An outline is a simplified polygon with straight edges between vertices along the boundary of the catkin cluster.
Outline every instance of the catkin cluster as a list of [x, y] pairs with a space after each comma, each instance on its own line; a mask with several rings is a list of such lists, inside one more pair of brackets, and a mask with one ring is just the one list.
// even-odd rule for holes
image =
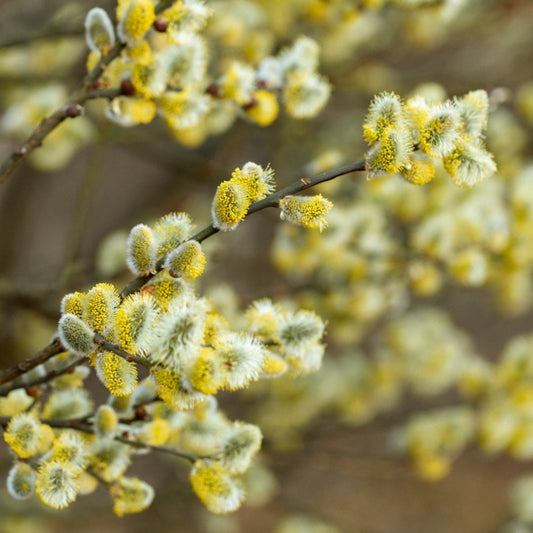
[[[131, 229], [127, 244], [127, 263], [131, 271], [146, 282], [139, 291], [121, 295], [111, 283], [100, 283], [86, 291], [69, 293], [62, 299], [58, 334], [65, 351], [26, 374], [22, 383], [0, 400], [0, 417], [7, 417], [4, 439], [17, 458], [7, 480], [9, 492], [16, 498], [25, 499], [36, 491], [44, 503], [55, 508], [67, 507], [80, 494], [91, 493], [99, 482], [108, 487], [117, 516], [144, 510], [155, 496], [152, 488], [142, 480], [124, 475], [134, 454], [160, 448], [193, 462], [190, 477], [193, 490], [212, 513], [228, 513], [238, 508], [245, 497], [243, 478], [260, 446], [262, 435], [258, 426], [228, 419], [216, 402], [218, 391], [244, 389], [257, 380], [310, 374], [320, 368], [324, 352], [324, 322], [312, 311], [290, 309], [265, 298], [252, 303], [240, 319], [241, 327], [234, 329], [209, 300], [197, 295], [191, 282], [204, 271], [205, 257], [199, 241], [192, 239], [193, 225], [187, 213], [170, 213], [151, 226], [140, 224]], [[266, 197], [273, 187], [272, 171], [250, 162], [235, 171], [229, 183], [245, 195], [248, 203]], [[83, 383], [90, 369], [78, 365], [88, 362], [110, 395], [108, 403], [97, 408]], [[60, 376], [40, 383], [39, 379], [53, 371]], [[76, 370], [62, 376], [69, 366]]]

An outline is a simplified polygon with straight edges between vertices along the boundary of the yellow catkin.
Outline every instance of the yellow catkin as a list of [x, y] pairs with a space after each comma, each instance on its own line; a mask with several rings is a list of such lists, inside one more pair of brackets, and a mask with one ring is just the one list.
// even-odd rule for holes
[[260, 90], [254, 93], [252, 98], [253, 100], [253, 104], [245, 108], [246, 115], [255, 123], [262, 127], [268, 126], [274, 122], [279, 113], [279, 104], [275, 95], [268, 91]]

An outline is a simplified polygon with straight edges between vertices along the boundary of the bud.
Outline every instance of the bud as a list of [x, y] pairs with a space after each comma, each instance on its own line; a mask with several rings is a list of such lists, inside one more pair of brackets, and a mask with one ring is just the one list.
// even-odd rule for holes
[[137, 384], [137, 370], [135, 364], [131, 363], [111, 352], [104, 352], [98, 356], [96, 363], [96, 373], [100, 380], [112, 395], [120, 397], [127, 396], [133, 393]]
[[87, 14], [85, 21], [85, 31], [87, 44], [92, 51], [101, 52], [104, 54], [115, 44], [115, 37], [113, 25], [107, 13], [103, 9], [96, 7], [98, 8], [92, 8]]
[[388, 93], [384, 92], [374, 97], [370, 105], [369, 110], [363, 125], [363, 131], [364, 137], [368, 144], [372, 145], [382, 138], [383, 135], [388, 128], [396, 128], [403, 125], [404, 119], [401, 100], [399, 96], [393, 93]]
[[472, 138], [479, 138], [487, 128], [488, 119], [489, 99], [485, 90], [476, 90], [468, 93], [461, 98], [454, 101], [455, 106], [459, 114], [464, 132]]
[[275, 190], [274, 172], [269, 165], [264, 169], [259, 165], [252, 162], [248, 162], [241, 169], [237, 168], [232, 174], [231, 183], [237, 184], [245, 188], [248, 199], [251, 203], [257, 202], [265, 198]]
[[229, 333], [217, 342], [215, 349], [215, 357], [221, 361], [221, 367], [223, 371], [225, 388], [232, 390], [240, 389], [245, 387], [252, 381], [258, 379], [263, 365], [265, 354], [265, 349], [254, 337], [244, 334]]
[[497, 168], [491, 154], [477, 144], [470, 142], [459, 142], [443, 160], [445, 170], [450, 176], [454, 184], [458, 186], [466, 186], [471, 187], [475, 185], [496, 172]]
[[119, 346], [127, 352], [146, 353], [150, 350], [155, 339], [155, 331], [158, 314], [154, 298], [150, 294], [136, 293], [125, 298], [114, 317], [114, 337]]
[[198, 356], [188, 376], [191, 385], [197, 390], [207, 395], [216, 393], [222, 386], [224, 382], [224, 375], [220, 359], [215, 357], [215, 354], [212, 348], [204, 348]]
[[90, 414], [93, 409], [93, 403], [87, 390], [82, 388], [70, 389], [58, 391], [51, 394], [43, 409], [43, 417], [46, 419], [68, 419], [81, 418]]
[[372, 178], [381, 177], [398, 173], [406, 167], [409, 163], [409, 158], [413, 148], [409, 132], [404, 128], [394, 128], [392, 127], [385, 130], [382, 134], [379, 141], [377, 141], [366, 155], [366, 166], [368, 178]]
[[312, 229], [317, 228], [321, 231], [327, 226], [327, 222], [324, 217], [325, 217], [333, 205], [330, 201], [325, 198], [320, 194], [313, 196], [294, 196], [290, 195], [280, 200], [279, 205], [281, 210], [280, 215], [281, 219], [297, 225]]
[[95, 345], [93, 341], [94, 335], [93, 330], [80, 318], [72, 313], [67, 313], [62, 316], [59, 322], [58, 328], [58, 332], [62, 345], [67, 349], [72, 352], [85, 355], [91, 352], [95, 349]]
[[230, 180], [222, 182], [218, 187], [212, 205], [212, 212], [213, 226], [222, 231], [227, 231], [234, 230], [237, 226], [246, 216], [250, 203], [247, 193], [246, 188], [241, 185]]
[[241, 482], [237, 479], [233, 478], [220, 464], [206, 461], [197, 461], [191, 471], [190, 478], [193, 490], [210, 512], [218, 514], [224, 514], [234, 511], [239, 508], [244, 498], [244, 491]]
[[41, 439], [43, 435], [42, 425], [34, 414], [26, 413], [21, 413], [11, 418], [4, 434], [4, 439], [14, 452], [21, 458], [26, 458], [36, 454], [40, 449]]
[[54, 461], [46, 461], [41, 464], [37, 476], [37, 492], [44, 503], [53, 508], [60, 509], [68, 506], [68, 504], [75, 500], [78, 492], [77, 478], [79, 474], [79, 470], [66, 463]]
[[154, 236], [150, 227], [143, 224], [138, 224], [131, 229], [127, 243], [127, 249], [126, 262], [131, 272], [138, 276], [144, 276], [155, 273], [156, 259], [156, 248]]
[[110, 493], [114, 501], [113, 510], [117, 516], [121, 517], [125, 514], [135, 513], [143, 511], [152, 503], [154, 496], [154, 491], [152, 487], [145, 482], [136, 478], [122, 477], [110, 487]]
[[19, 500], [25, 500], [32, 496], [35, 490], [36, 478], [36, 474], [30, 465], [25, 463], [15, 463], [8, 473], [7, 480], [7, 490], [12, 497]]
[[61, 433], [54, 442], [51, 451], [50, 456], [47, 456], [47, 460], [57, 461], [57, 462], [66, 464], [76, 469], [82, 470], [86, 468], [88, 460], [88, 450], [81, 436], [75, 432], [69, 431]]
[[283, 100], [287, 113], [294, 118], [301, 119], [307, 119], [316, 116], [322, 109], [328, 101], [331, 91], [330, 85], [325, 78], [313, 72], [296, 71], [288, 74], [286, 83], [283, 89]]
[[61, 302], [60, 311], [61, 309], [61, 314], [65, 314], [69, 313], [74, 315], [80, 318], [82, 317], [85, 294], [81, 292], [73, 292], [75, 293], [70, 293], [64, 296]]
[[88, 325], [94, 330], [100, 333], [104, 333], [108, 327], [112, 325], [113, 317], [120, 302], [120, 299], [117, 291], [113, 285], [108, 283], [99, 283], [92, 288], [86, 295], [84, 303], [84, 309], [83, 318]]
[[131, 0], [128, 2], [119, 2], [117, 9], [118, 26], [117, 31], [122, 42], [132, 42], [143, 36], [150, 28], [155, 20], [154, 3], [150, 0]]
[[100, 405], [96, 412], [93, 420], [93, 424], [96, 435], [100, 437], [100, 438], [111, 439], [115, 436], [118, 424], [118, 418], [116, 412], [111, 406], [105, 405]]
[[459, 139], [459, 129], [461, 125], [461, 120], [457, 109], [449, 102], [431, 108], [426, 122], [423, 128], [420, 132], [420, 146], [425, 153], [432, 157], [445, 157], [450, 153]]
[[192, 233], [193, 229], [193, 225], [190, 216], [186, 213], [180, 212], [176, 212], [165, 215], [157, 221], [154, 227], [154, 233], [157, 245], [157, 259], [161, 258], [174, 249], [182, 242], [188, 239]]
[[222, 447], [222, 453], [221, 464], [226, 470], [232, 474], [241, 474], [248, 469], [254, 456], [259, 450], [261, 445], [262, 435], [260, 430], [256, 425], [235, 422], [228, 432]]
[[193, 408], [197, 405], [205, 400], [206, 396], [200, 392], [193, 389], [184, 381], [181, 373], [173, 369], [158, 366], [153, 369], [153, 374], [158, 386], [158, 394], [165, 404], [174, 410], [188, 410]]
[[274, 122], [279, 113], [279, 104], [275, 95], [269, 91], [263, 90], [257, 90], [252, 96], [251, 104], [244, 107], [244, 110], [247, 116], [255, 123], [262, 127], [268, 126]]
[[174, 277], [183, 277], [187, 279], [194, 279], [203, 273], [205, 266], [205, 255], [202, 250], [200, 243], [196, 241], [192, 240], [183, 243], [169, 253], [165, 262], [164, 267], [168, 270], [170, 275]]

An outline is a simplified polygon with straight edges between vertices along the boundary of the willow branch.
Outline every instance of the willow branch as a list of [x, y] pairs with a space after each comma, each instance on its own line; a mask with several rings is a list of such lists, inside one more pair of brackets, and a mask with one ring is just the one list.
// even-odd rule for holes
[[4, 396], [13, 390], [22, 388], [29, 389], [46, 383], [60, 376], [71, 372], [78, 366], [86, 362], [87, 358], [84, 356], [74, 361], [65, 367], [48, 371], [46, 375], [32, 381], [25, 383], [14, 383], [0, 388], [0, 396]]
[[[85, 76], [82, 86], [63, 106], [44, 119], [24, 142], [12, 152], [0, 167], [0, 184], [4, 182], [31, 153], [42, 144], [47, 135], [68, 118], [74, 118], [80, 116], [83, 112], [83, 105], [89, 100], [97, 98], [113, 98], [121, 94], [120, 89], [100, 90], [95, 90], [95, 85], [109, 64], [120, 55], [126, 44], [119, 41], [99, 60], [97, 65]], [[169, 0], [162, 0], [155, 8], [155, 13], [160, 13], [173, 3]]]
[[[281, 199], [287, 196], [302, 192], [321, 183], [323, 183], [344, 175], [365, 170], [365, 160], [360, 160], [329, 171], [327, 171], [310, 178], [303, 178], [251, 205], [248, 210], [246, 217], [252, 214], [270, 207], [278, 207]], [[121, 297], [123, 298], [137, 291], [155, 276], [155, 274], [149, 274], [146, 276], [140, 276], [131, 281], [121, 292]], [[188, 239], [202, 242], [220, 231], [211, 224], [210, 224]], [[164, 263], [164, 257], [156, 263], [156, 273], [161, 271]]]
[[58, 338], [54, 338], [52, 342], [32, 357], [18, 363], [1, 372], [0, 373], [0, 385], [13, 380], [37, 366], [45, 362], [52, 357], [65, 350]]
[[134, 355], [127, 352], [123, 350], [117, 345], [112, 343], [103, 337], [101, 334], [97, 333], [94, 337], [94, 342], [99, 346], [110, 352], [115, 354], [129, 362], [134, 362], [146, 367], [147, 368], [151, 368], [153, 365], [153, 363], [144, 357]]
[[[113, 440], [125, 444], [134, 448], [163, 453], [175, 456], [193, 462], [202, 459], [211, 459], [216, 458], [216, 455], [202, 455], [181, 451], [171, 447], [150, 445], [121, 436], [115, 436]], [[63, 429], [72, 429], [86, 433], [95, 434], [94, 428], [86, 422], [87, 417], [83, 418], [66, 420], [58, 419], [43, 419], [42, 423], [54, 428]], [[6, 416], [0, 416], [0, 426], [5, 428], [9, 423], [12, 417]]]

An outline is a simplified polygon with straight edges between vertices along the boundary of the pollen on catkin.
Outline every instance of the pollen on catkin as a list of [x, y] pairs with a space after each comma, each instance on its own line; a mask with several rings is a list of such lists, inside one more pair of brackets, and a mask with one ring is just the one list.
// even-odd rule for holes
[[80, 318], [82, 317], [85, 295], [84, 293], [80, 292], [73, 292], [65, 295], [62, 299], [60, 307], [61, 314], [65, 314], [69, 313], [74, 315]]
[[241, 482], [237, 479], [233, 478], [220, 464], [206, 461], [197, 461], [191, 471], [190, 478], [193, 489], [197, 496], [202, 501], [209, 511], [218, 514], [224, 514], [234, 511], [239, 508], [244, 498], [244, 491]]
[[274, 178], [274, 171], [269, 165], [264, 169], [255, 163], [251, 162], [247, 162], [242, 169], [238, 168], [233, 172], [230, 182], [238, 185], [244, 187], [250, 203], [257, 202], [265, 198], [274, 191], [276, 186]]
[[114, 316], [114, 334], [115, 342], [124, 350], [131, 353], [146, 353], [150, 350], [156, 339], [156, 322], [158, 317], [158, 313], [155, 301], [152, 295], [144, 293], [136, 293], [125, 298]]
[[404, 118], [401, 100], [399, 96], [393, 93], [388, 93], [384, 92], [374, 97], [370, 105], [369, 110], [363, 125], [363, 134], [366, 141], [371, 145], [381, 139], [385, 131], [391, 127], [396, 127], [403, 124]]
[[450, 153], [459, 139], [459, 129], [461, 122], [459, 114], [456, 108], [449, 102], [431, 108], [424, 126], [421, 130], [419, 139], [420, 146], [424, 152], [430, 156], [437, 157], [444, 157]]
[[194, 240], [190, 240], [183, 243], [168, 254], [163, 267], [168, 270], [169, 274], [174, 277], [183, 277], [187, 279], [194, 279], [202, 274], [204, 270], [206, 260], [200, 243]]
[[108, 327], [112, 325], [112, 320], [116, 310], [120, 302], [120, 298], [116, 289], [112, 284], [106, 283], [99, 283], [92, 288], [86, 295], [84, 302], [83, 320], [95, 331], [101, 333], [105, 332]]
[[252, 96], [251, 104], [245, 106], [244, 110], [247, 116], [255, 123], [262, 127], [268, 126], [274, 122], [279, 113], [279, 104], [275, 95], [269, 91], [263, 90], [257, 90]]
[[66, 431], [61, 433], [53, 443], [49, 456], [47, 456], [47, 460], [55, 461], [67, 464], [72, 467], [82, 470], [87, 466], [88, 460], [88, 450], [85, 443], [80, 435], [72, 431]]
[[114, 409], [108, 405], [100, 405], [95, 414], [93, 420], [93, 425], [96, 435], [105, 439], [111, 439], [116, 435], [118, 424], [118, 416]]
[[141, 512], [151, 505], [154, 497], [154, 489], [145, 482], [137, 478], [131, 477], [122, 477], [110, 486], [110, 493], [113, 499], [113, 510], [116, 515], [120, 517], [126, 514]]
[[137, 384], [137, 370], [135, 364], [131, 363], [111, 352], [104, 352], [98, 356], [96, 363], [96, 373], [100, 380], [113, 396], [123, 397], [132, 394]]
[[212, 214], [213, 226], [222, 231], [227, 231], [234, 230], [237, 226], [246, 216], [250, 203], [250, 201], [245, 187], [231, 180], [222, 182], [218, 187], [212, 205]]
[[222, 386], [224, 382], [224, 375], [220, 359], [216, 357], [213, 348], [204, 348], [198, 356], [191, 369], [187, 374], [188, 380], [195, 389], [207, 395], [216, 393]]
[[158, 385], [158, 394], [165, 404], [174, 410], [184, 410], [191, 409], [206, 399], [206, 396], [202, 393], [193, 389], [184, 381], [181, 373], [170, 368], [160, 367], [155, 367], [152, 371], [155, 379]]
[[132, 42], [140, 38], [149, 30], [155, 19], [154, 5], [151, 0], [130, 0], [129, 2], [121, 1], [117, 8], [117, 15], [118, 23], [117, 32], [122, 42]]
[[68, 464], [56, 461], [46, 461], [41, 464], [38, 472], [36, 484], [37, 492], [44, 503], [55, 509], [59, 509], [63, 508], [76, 499], [78, 492], [77, 478], [80, 472], [78, 469]]
[[280, 200], [279, 204], [280, 210], [280, 218], [291, 223], [312, 229], [318, 228], [321, 232], [327, 225], [326, 216], [333, 205], [330, 201], [325, 198], [320, 194], [312, 196], [294, 196], [290, 195]]
[[472, 187], [494, 173], [497, 169], [496, 165], [490, 153], [480, 146], [472, 142], [464, 141], [456, 144], [456, 145], [443, 160], [444, 167], [446, 171], [450, 176], [453, 183], [458, 186], [465, 186]]
[[412, 152], [413, 148], [409, 132], [404, 128], [400, 128], [388, 127], [382, 134], [379, 141], [375, 143], [366, 155], [366, 166], [368, 178], [380, 177], [398, 173], [409, 164], [409, 157]]
[[327, 80], [322, 76], [314, 72], [295, 71], [287, 74], [287, 81], [283, 89], [283, 100], [287, 113], [294, 118], [301, 119], [307, 119], [315, 117], [327, 103], [331, 92], [331, 87]]
[[126, 263], [132, 273], [138, 276], [146, 276], [155, 272], [156, 258], [156, 246], [154, 236], [150, 227], [143, 224], [138, 224], [132, 228], [128, 237], [127, 246]]
[[182, 242], [188, 239], [193, 230], [193, 225], [190, 217], [187, 213], [181, 212], [173, 212], [164, 216], [157, 221], [153, 228], [157, 246], [157, 258], [159, 259], [177, 247]]
[[224, 379], [224, 387], [228, 389], [233, 390], [244, 388], [251, 382], [258, 379], [262, 368], [265, 355], [265, 351], [263, 347], [254, 337], [244, 334], [230, 333], [218, 340], [215, 346], [215, 357], [221, 361], [221, 367], [223, 371]]
[[260, 449], [262, 438], [262, 434], [260, 430], [257, 426], [240, 422], [235, 422], [229, 430], [223, 443], [220, 463], [226, 470], [232, 474], [241, 474], [248, 469], [254, 456]]
[[41, 439], [43, 435], [42, 429], [42, 425], [34, 414], [27, 413], [21, 413], [11, 418], [4, 433], [4, 439], [13, 451], [21, 458], [26, 458], [36, 454], [40, 451]]

